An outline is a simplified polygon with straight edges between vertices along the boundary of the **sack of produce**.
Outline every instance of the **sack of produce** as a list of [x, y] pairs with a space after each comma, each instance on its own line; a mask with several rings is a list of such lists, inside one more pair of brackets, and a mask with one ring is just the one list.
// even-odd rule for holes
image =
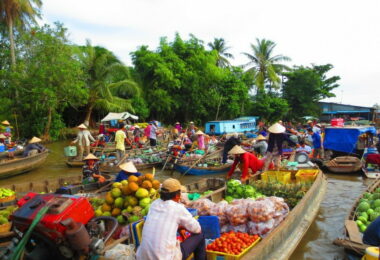
[[220, 225], [223, 225], [228, 223], [228, 219], [225, 212], [228, 205], [227, 201], [224, 201], [224, 200], [216, 204], [212, 207], [210, 211], [210, 215], [216, 216], [220, 219], [219, 220]]
[[244, 224], [236, 226], [231, 226], [231, 230], [235, 232], [248, 233], [248, 228], [247, 224]]
[[241, 199], [243, 200], [235, 200], [229, 205], [227, 207], [225, 211], [228, 219], [231, 225], [236, 226], [244, 224], [246, 224], [248, 220], [247, 208], [247, 204], [246, 200]]
[[250, 221], [247, 223], [248, 233], [251, 235], [257, 235], [262, 236], [270, 232], [275, 226], [275, 220], [272, 218], [265, 222], [256, 222]]
[[188, 197], [189, 194], [187, 193], [181, 193], [180, 203], [181, 203], [186, 207], [188, 207], [191, 203], [191, 202]]
[[254, 222], [266, 222], [271, 219], [273, 218], [275, 211], [275, 205], [272, 200], [271, 200], [267, 198], [260, 198], [253, 202], [249, 203], [247, 210], [250, 220]]
[[273, 217], [275, 218], [279, 218], [279, 217], [283, 218], [287, 217], [286, 216], [289, 212], [289, 208], [287, 204], [285, 202], [283, 198], [275, 197], [274, 196], [267, 198], [270, 200], [274, 203], [275, 207], [275, 212]]
[[210, 215], [210, 211], [212, 207], [216, 204], [207, 199], [199, 199], [197, 200], [192, 202], [189, 206], [198, 210], [198, 215], [202, 216], [209, 215]]

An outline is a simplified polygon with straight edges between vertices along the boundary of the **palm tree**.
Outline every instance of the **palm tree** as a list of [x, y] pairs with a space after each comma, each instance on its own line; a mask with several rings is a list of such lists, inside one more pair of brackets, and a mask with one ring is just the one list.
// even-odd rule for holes
[[127, 110], [134, 112], [131, 102], [128, 98], [139, 93], [140, 89], [137, 83], [130, 78], [129, 71], [113, 53], [102, 47], [97, 46], [93, 47], [88, 40], [87, 45], [80, 47], [80, 51], [79, 58], [81, 61], [87, 77], [86, 82], [86, 86], [88, 89], [88, 99], [86, 108], [85, 123], [89, 124], [93, 110], [96, 109], [106, 111], [112, 111], [119, 112]]
[[265, 39], [259, 40], [261, 39], [256, 38], [256, 45], [250, 44], [253, 54], [247, 53], [243, 53], [250, 61], [243, 66], [246, 67], [251, 66], [248, 70], [249, 72], [253, 73], [256, 87], [261, 91], [263, 91], [266, 83], [269, 84], [270, 89], [273, 87], [278, 88], [281, 82], [281, 80], [278, 74], [289, 68], [279, 62], [288, 61], [292, 60], [289, 57], [281, 55], [273, 55], [273, 51], [276, 46], [274, 42]]
[[218, 59], [217, 64], [219, 67], [228, 67], [230, 64], [228, 60], [228, 58], [234, 58], [232, 54], [228, 53], [227, 50], [231, 48], [229, 47], [227, 47], [226, 44], [225, 40], [222, 38], [215, 38], [213, 43], [208, 43], [208, 45], [211, 49], [216, 51], [218, 55]]
[[8, 29], [9, 39], [10, 43], [11, 63], [13, 67], [16, 63], [15, 50], [14, 38], [13, 31], [14, 27], [22, 28], [29, 27], [33, 24], [36, 24], [35, 17], [41, 17], [40, 10], [42, 4], [42, 0], [0, 0], [0, 22], [6, 24]]

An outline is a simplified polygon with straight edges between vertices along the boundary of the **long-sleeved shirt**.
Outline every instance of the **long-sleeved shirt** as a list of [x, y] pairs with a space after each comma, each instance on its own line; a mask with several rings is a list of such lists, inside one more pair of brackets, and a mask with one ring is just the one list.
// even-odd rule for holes
[[233, 136], [232, 136], [225, 142], [224, 146], [224, 150], [225, 154], [227, 151], [227, 153], [236, 145], [240, 145], [241, 143], [240, 139]]
[[23, 153], [23, 157], [27, 157], [28, 156], [30, 151], [36, 149], [34, 150], [38, 150], [38, 152], [43, 152], [45, 149], [46, 148], [42, 145], [38, 143], [31, 143], [33, 144], [28, 144], [25, 148]]
[[264, 156], [268, 148], [268, 145], [266, 141], [260, 141], [258, 142], [251, 147], [254, 148], [258, 148], [260, 152], [261, 155]]
[[124, 180], [128, 180], [128, 178], [132, 175], [136, 176], [137, 177], [141, 176], [141, 173], [138, 172], [134, 173], [130, 173], [126, 172], [123, 170], [121, 170], [118, 174], [115, 180], [115, 182], [120, 182]]
[[91, 177], [92, 177], [93, 174], [98, 175], [100, 175], [99, 166], [99, 162], [96, 162], [91, 169], [86, 163], [82, 168], [82, 174], [84, 179]]
[[248, 169], [251, 169], [253, 173], [255, 173], [259, 170], [261, 170], [264, 166], [265, 161], [263, 160], [259, 160], [254, 154], [247, 152], [245, 153], [235, 157], [235, 159], [229, 172], [228, 171], [228, 176], [231, 176], [235, 170], [237, 165], [239, 162], [243, 165], [241, 166], [242, 174], [242, 179], [246, 178], [248, 174]]
[[283, 133], [276, 134], [270, 133], [268, 141], [268, 147], [267, 151], [272, 153], [276, 145], [278, 152], [279, 155], [282, 155], [282, 150], [283, 142], [286, 141], [291, 145], [295, 146], [296, 144], [290, 139], [289, 138], [287, 134]]
[[205, 149], [205, 140], [204, 135], [200, 135], [197, 137], [198, 147], [200, 149]]
[[94, 138], [88, 130], [83, 130], [85, 131], [79, 131], [77, 135], [77, 138], [72, 142], [77, 143], [78, 143], [79, 146], [88, 146], [90, 145], [90, 141], [95, 142], [95, 140]]
[[148, 125], [144, 130], [144, 134], [148, 139], [150, 137], [151, 127], [151, 125]]
[[149, 138], [152, 139], [157, 139], [157, 138], [156, 134], [157, 128], [155, 125], [151, 125]]
[[315, 132], [314, 132], [312, 136], [313, 147], [319, 149], [317, 148], [321, 148], [322, 144], [321, 146], [321, 137], [319, 133]]
[[177, 231], [180, 226], [184, 227], [187, 230], [192, 233], [200, 233], [201, 229], [200, 224], [192, 216], [184, 206], [172, 200], [165, 201], [158, 199], [151, 204], [144, 226], [142, 236], [142, 242], [137, 251], [136, 256], [137, 260], [182, 260], [182, 255], [179, 242], [176, 238]]

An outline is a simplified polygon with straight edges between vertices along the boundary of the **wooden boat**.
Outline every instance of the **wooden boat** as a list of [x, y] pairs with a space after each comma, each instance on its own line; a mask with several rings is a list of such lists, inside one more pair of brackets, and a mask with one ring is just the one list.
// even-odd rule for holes
[[[363, 173], [367, 178], [376, 179], [380, 177], [380, 167], [376, 167], [372, 168], [366, 166], [366, 157], [368, 150], [368, 148], [365, 148], [361, 161], [362, 163], [362, 169]], [[370, 153], [372, 153], [371, 151]]]
[[219, 174], [228, 172], [231, 168], [231, 164], [224, 164], [217, 166], [205, 166], [207, 167], [201, 166], [197, 166], [191, 167], [192, 165], [188, 163], [176, 163], [178, 164], [174, 164], [174, 169], [182, 174], [197, 175], [199, 175]]
[[[120, 172], [120, 168], [116, 165], [112, 165], [112, 167], [110, 164], [102, 163], [100, 166], [100, 172], [105, 173], [116, 173]], [[155, 167], [160, 165], [161, 163], [162, 162], [157, 162], [155, 163], [135, 164], [135, 166], [137, 170], [141, 170]]]
[[7, 178], [16, 175], [24, 173], [32, 170], [38, 167], [45, 162], [46, 159], [49, 153], [48, 149], [46, 151], [31, 156], [25, 157], [17, 157], [13, 159], [4, 160], [0, 162], [0, 178]]
[[212, 189], [213, 193], [211, 193], [204, 197], [211, 198], [212, 194], [217, 194], [224, 190], [225, 188], [226, 180], [223, 178], [204, 178], [194, 183], [186, 184], [184, 185], [189, 193], [204, 193], [204, 192]]
[[355, 217], [356, 209], [359, 204], [360, 200], [363, 196], [363, 194], [367, 192], [371, 193], [376, 189], [380, 187], [380, 179], [378, 179], [368, 186], [368, 187], [357, 199], [354, 204], [345, 220], [345, 229], [343, 238], [338, 238], [333, 241], [334, 244], [343, 247], [349, 251], [361, 255], [365, 254], [365, 249], [370, 246], [363, 243], [361, 234], [359, 230], [355, 221]]
[[326, 165], [325, 165], [329, 171], [336, 173], [351, 173], [359, 171], [362, 167], [362, 163], [360, 159], [356, 157], [350, 156], [341, 156], [333, 159], [326, 163]]
[[[248, 260], [253, 259], [258, 260], [277, 259], [275, 260], [289, 259], [289, 258], [307, 231], [317, 214], [321, 203], [324, 197], [327, 187], [327, 179], [320, 170], [313, 184], [301, 200], [289, 213], [285, 220], [270, 233], [259, 243], [246, 253], [241, 259], [244, 260]], [[225, 187], [224, 187], [206, 197], [217, 203], [224, 198]]]
[[[21, 149], [16, 149], [13, 153], [14, 156], [21, 155], [23, 153], [24, 149], [23, 148]], [[5, 152], [0, 152], [0, 158], [4, 158], [8, 157], [9, 153], [8, 151], [3, 151]]]

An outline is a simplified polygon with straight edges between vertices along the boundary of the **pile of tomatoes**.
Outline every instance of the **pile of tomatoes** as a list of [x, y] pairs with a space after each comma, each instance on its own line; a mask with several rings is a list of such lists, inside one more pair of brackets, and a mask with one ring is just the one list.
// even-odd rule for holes
[[231, 231], [229, 232], [221, 234], [223, 235], [219, 238], [215, 239], [215, 241], [208, 245], [207, 246], [207, 250], [221, 252], [233, 255], [238, 255], [255, 242], [260, 237], [257, 235], [250, 235], [246, 233], [236, 232]]

